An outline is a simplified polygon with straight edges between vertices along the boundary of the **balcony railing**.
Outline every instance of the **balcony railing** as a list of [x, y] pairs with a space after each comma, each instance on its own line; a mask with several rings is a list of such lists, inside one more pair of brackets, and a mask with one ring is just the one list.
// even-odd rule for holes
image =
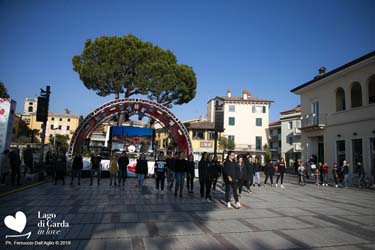
[[312, 113], [302, 117], [301, 122], [301, 129], [322, 129], [326, 126], [327, 122], [327, 114], [321, 113]]
[[262, 152], [264, 151], [263, 146], [259, 147], [255, 146], [257, 145], [240, 144], [236, 144], [235, 147], [235, 151], [245, 151], [258, 152]]
[[270, 152], [279, 152], [280, 150], [280, 148], [270, 148]]

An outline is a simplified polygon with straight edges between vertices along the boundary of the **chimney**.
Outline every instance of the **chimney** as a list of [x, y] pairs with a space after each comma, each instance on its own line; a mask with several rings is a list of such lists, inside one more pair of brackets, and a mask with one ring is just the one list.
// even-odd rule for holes
[[250, 96], [250, 92], [247, 90], [243, 90], [243, 99], [246, 100], [248, 100], [246, 99]]
[[323, 66], [319, 68], [319, 74], [320, 76], [326, 73], [326, 68]]
[[227, 91], [227, 97], [231, 97], [231, 90], [229, 88]]

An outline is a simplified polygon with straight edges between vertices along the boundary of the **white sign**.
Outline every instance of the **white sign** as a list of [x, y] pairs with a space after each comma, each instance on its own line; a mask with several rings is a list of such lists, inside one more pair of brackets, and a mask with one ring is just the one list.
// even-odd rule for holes
[[[15, 101], [8, 98], [0, 98], [0, 154], [2, 154], [4, 150], [9, 148], [11, 142], [13, 123], [15, 113], [16, 103]], [[0, 168], [1, 170], [1, 165]]]

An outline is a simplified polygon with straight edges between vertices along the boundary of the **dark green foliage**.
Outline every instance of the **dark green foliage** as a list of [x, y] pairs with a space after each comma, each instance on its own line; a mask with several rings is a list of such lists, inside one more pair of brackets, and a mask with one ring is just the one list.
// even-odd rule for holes
[[235, 148], [235, 142], [233, 140], [229, 140], [227, 137], [221, 136], [219, 139], [218, 144], [219, 142], [219, 146], [221, 149], [228, 150], [234, 150]]
[[9, 95], [8, 95], [6, 87], [5, 87], [3, 82], [1, 80], [0, 83], [0, 98], [9, 98]]
[[179, 104], [187, 103], [195, 97], [196, 91], [196, 77], [192, 68], [186, 65], [177, 64], [177, 60], [175, 56], [171, 51], [162, 49], [149, 42], [144, 42], [133, 35], [128, 35], [121, 37], [114, 36], [112, 37], [103, 36], [98, 38], [93, 41], [87, 40], [82, 54], [78, 56], [74, 56], [72, 60], [74, 69], [79, 75], [85, 86], [89, 89], [95, 90], [98, 95], [103, 96], [114, 94], [116, 99], [120, 97], [120, 93], [124, 93], [125, 98], [138, 94], [145, 95], [152, 100], [164, 105]]

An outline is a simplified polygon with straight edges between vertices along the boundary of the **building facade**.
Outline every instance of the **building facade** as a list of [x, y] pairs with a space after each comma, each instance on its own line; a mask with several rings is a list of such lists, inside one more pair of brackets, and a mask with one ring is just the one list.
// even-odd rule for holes
[[301, 96], [301, 110], [302, 120], [301, 124], [302, 158], [305, 162], [312, 155], [316, 155], [319, 162], [327, 162], [330, 167], [334, 163], [342, 164], [343, 160], [347, 160], [350, 164], [350, 174], [353, 179], [358, 178], [358, 173], [357, 162], [362, 162], [366, 172], [372, 183], [374, 182], [375, 172], [375, 51], [344, 65], [327, 73], [325, 72], [325, 68], [321, 68], [318, 75], [312, 80], [290, 91]]
[[268, 144], [270, 151], [271, 155], [269, 156], [272, 158], [270, 159], [275, 161], [280, 159], [281, 157], [281, 121], [279, 120], [280, 121], [276, 121], [269, 124], [268, 131]]
[[220, 101], [223, 103], [224, 117], [224, 125], [223, 123], [224, 130], [223, 135], [230, 140], [234, 141], [235, 147], [235, 151], [240, 152], [250, 152], [254, 154], [264, 154], [264, 146], [268, 140], [266, 132], [267, 132], [269, 121], [269, 110], [271, 101], [252, 96], [249, 91], [244, 90], [242, 96], [236, 97], [232, 95], [230, 90], [227, 91], [227, 96], [218, 96], [208, 101], [208, 118], [209, 122], [215, 122], [215, 105], [216, 101]]
[[[214, 145], [215, 141], [214, 134], [214, 123], [207, 121], [206, 119], [198, 118], [199, 119], [194, 119], [183, 122], [189, 133], [189, 135], [192, 145], [193, 150], [194, 160], [200, 160], [201, 156], [203, 152], [214, 153]], [[170, 136], [166, 128], [159, 127], [155, 127], [155, 143], [158, 150], [173, 150], [174, 146], [173, 144], [173, 140]], [[218, 145], [217, 151], [219, 154], [223, 151]]]
[[[75, 131], [79, 125], [82, 120], [82, 116], [78, 115], [57, 113], [49, 113], [47, 121], [45, 143], [48, 144], [50, 136], [54, 137], [56, 134], [63, 135], [68, 135], [69, 138], [68, 143], [69, 143]], [[22, 121], [26, 124], [31, 131], [37, 131], [36, 135], [39, 140], [40, 138], [40, 134], [43, 129], [43, 123], [36, 120], [36, 116], [37, 108], [37, 98], [25, 98], [24, 108], [24, 112], [21, 116]]]
[[301, 108], [302, 107], [298, 106], [294, 108], [280, 113], [281, 115], [280, 119], [281, 123], [281, 155], [285, 160], [287, 167], [293, 166], [294, 162], [301, 160], [301, 129], [300, 131], [301, 125]]

